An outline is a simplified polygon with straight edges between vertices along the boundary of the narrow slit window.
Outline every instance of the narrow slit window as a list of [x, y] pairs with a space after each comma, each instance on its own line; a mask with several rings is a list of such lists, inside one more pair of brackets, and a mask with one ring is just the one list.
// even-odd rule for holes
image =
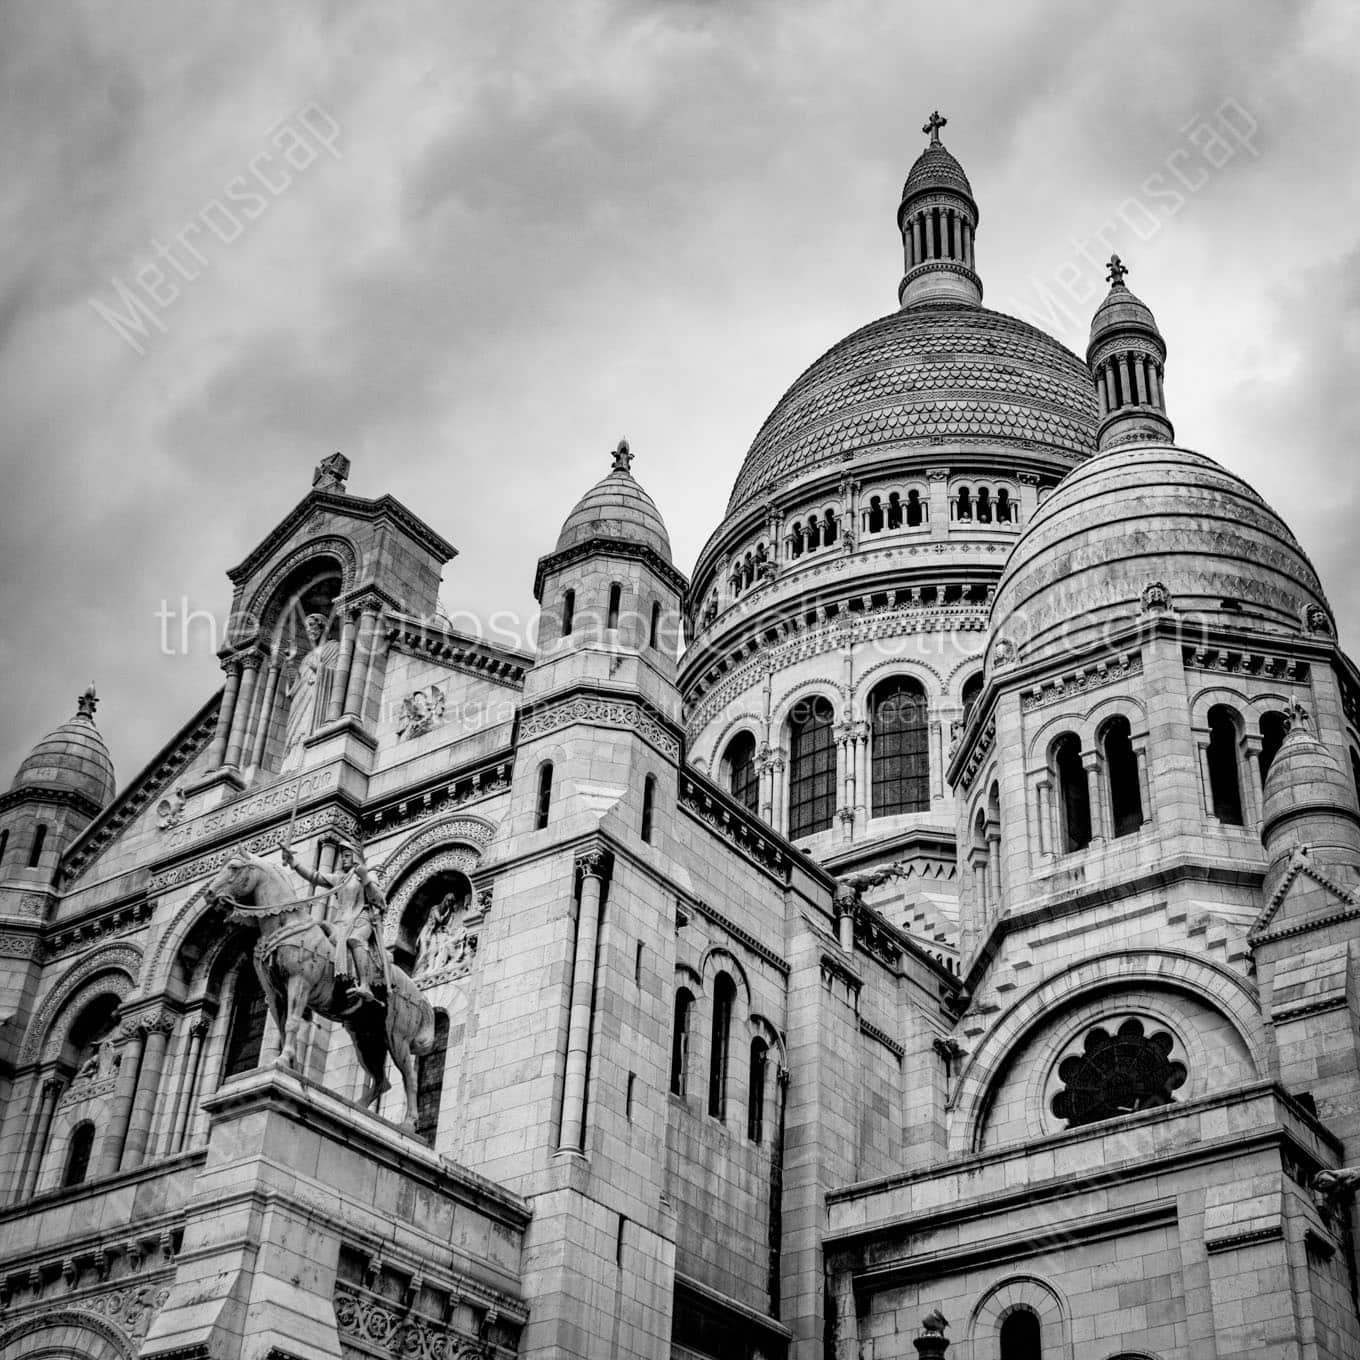
[[28, 868], [36, 867], [39, 863], [45, 844], [48, 829], [46, 823], [39, 823], [36, 828], [28, 862]]
[[649, 647], [654, 649], [658, 647], [661, 612], [660, 602], [653, 602], [651, 609], [649, 633]]
[[552, 793], [553, 766], [551, 761], [545, 761], [540, 767], [536, 803], [535, 829], [544, 829], [548, 824]]
[[689, 988], [680, 988], [676, 994], [673, 1031], [670, 1087], [671, 1093], [682, 1098], [686, 1095], [687, 1086], [689, 1045], [694, 997]]
[[764, 1127], [764, 1110], [768, 1047], [763, 1038], [757, 1037], [751, 1041], [748, 1110], [748, 1140], [759, 1145], [763, 1141]]
[[613, 583], [610, 588], [607, 628], [615, 631], [619, 625], [619, 619], [621, 604], [621, 584]]
[[645, 779], [644, 783], [641, 816], [641, 837], [645, 842], [650, 843], [652, 838], [656, 781], [655, 776], [648, 774]]
[[735, 982], [726, 974], [718, 974], [714, 989], [713, 1025], [710, 1060], [708, 1115], [721, 1120], [726, 1118], [730, 1034], [735, 995]]
[[572, 588], [564, 593], [562, 604], [561, 625], [561, 635], [565, 637], [572, 634], [574, 622], [575, 592]]

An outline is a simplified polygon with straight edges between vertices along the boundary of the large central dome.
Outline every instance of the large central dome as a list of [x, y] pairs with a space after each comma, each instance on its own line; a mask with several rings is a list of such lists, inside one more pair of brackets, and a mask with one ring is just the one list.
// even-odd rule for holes
[[728, 507], [729, 515], [806, 473], [877, 448], [948, 442], [1042, 448], [1084, 455], [1095, 453], [1099, 414], [1086, 364], [1055, 340], [1023, 321], [973, 305], [937, 302], [896, 311], [857, 330], [813, 363], [781, 398], [755, 438], [736, 479]]

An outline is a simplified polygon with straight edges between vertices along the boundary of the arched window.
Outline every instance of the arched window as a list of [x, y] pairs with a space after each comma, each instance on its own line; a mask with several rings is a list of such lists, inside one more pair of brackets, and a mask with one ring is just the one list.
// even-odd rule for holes
[[237, 967], [229, 1027], [221, 1080], [225, 1081], [258, 1067], [264, 1038], [267, 1016], [267, 1001], [249, 952]]
[[927, 701], [925, 691], [920, 682], [910, 677], [898, 676], [883, 682], [870, 695], [872, 816], [881, 816], [928, 811], [930, 806]]
[[906, 522], [909, 527], [919, 527], [923, 521], [923, 508], [919, 491], [911, 489], [908, 493], [906, 512]]
[[809, 518], [807, 525], [807, 547], [810, 552], [820, 546], [820, 524], [817, 516], [814, 512]]
[[689, 988], [681, 988], [676, 992], [672, 1049], [670, 1087], [672, 1094], [683, 1098], [686, 1094], [688, 1069], [689, 1044], [694, 997]]
[[1007, 523], [1012, 522], [1013, 514], [1013, 508], [1008, 489], [1002, 488], [997, 491], [995, 510], [995, 518], [998, 523]]
[[803, 531], [801, 521], [795, 521], [792, 527], [790, 543], [791, 556], [795, 558], [800, 557], [803, 551]]
[[715, 980], [710, 1063], [708, 1109], [709, 1115], [722, 1120], [726, 1115], [726, 1105], [731, 1023], [736, 991], [735, 984], [729, 975], [720, 972]]
[[898, 529], [902, 527], [903, 521], [903, 510], [898, 492], [892, 492], [889, 496], [889, 501], [887, 513], [887, 529]]
[[1060, 842], [1067, 853], [1085, 848], [1091, 842], [1091, 826], [1089, 796], [1086, 773], [1082, 761], [1079, 737], [1069, 732], [1061, 735], [1055, 742], [1053, 748], [1053, 762], [1058, 788], [1058, 805], [1061, 824]]
[[1127, 718], [1121, 715], [1112, 718], [1106, 723], [1102, 735], [1114, 836], [1119, 837], [1139, 831], [1144, 821], [1137, 757], [1131, 742], [1130, 724]]
[[884, 528], [884, 514], [880, 496], [874, 496], [870, 498], [868, 513], [866, 517], [866, 528], [869, 533], [878, 533]]
[[1239, 756], [1239, 734], [1236, 716], [1231, 709], [1223, 705], [1215, 705], [1208, 712], [1210, 738], [1208, 748], [1208, 767], [1213, 815], [1224, 824], [1240, 826], [1244, 823], [1241, 794]]
[[824, 517], [823, 534], [823, 540], [826, 545], [832, 545], [837, 541], [839, 530], [838, 520], [833, 510], [827, 510]]
[[434, 1045], [430, 1052], [418, 1059], [415, 1135], [432, 1146], [438, 1126], [446, 1063], [450, 1023], [448, 1013], [436, 1009]]
[[654, 649], [658, 647], [661, 612], [661, 605], [659, 601], [654, 601], [651, 607], [648, 646]]
[[758, 1144], [763, 1141], [765, 1087], [766, 1083], [768, 1044], [758, 1036], [751, 1040], [748, 1106], [748, 1121], [747, 1134], [750, 1141]]
[[1036, 1314], [1027, 1309], [1016, 1309], [1005, 1316], [1000, 1329], [1000, 1360], [1042, 1360], [1042, 1338], [1040, 1321]]
[[42, 854], [48, 829], [46, 823], [38, 823], [36, 827], [27, 867], [37, 867]]
[[979, 522], [988, 523], [992, 522], [992, 509], [989, 490], [985, 486], [978, 488], [976, 499], [976, 517]]
[[622, 589], [620, 583], [612, 583], [610, 589], [608, 610], [607, 629], [616, 630], [619, 625], [619, 617], [621, 605], [621, 593]]
[[652, 836], [656, 779], [654, 775], [649, 774], [645, 777], [643, 792], [640, 833], [643, 840], [650, 843]]
[[956, 502], [956, 516], [958, 520], [972, 520], [972, 505], [969, 489], [965, 486], [961, 486], [958, 491]]
[[743, 732], [736, 735], [727, 745], [726, 758], [730, 790], [734, 798], [751, 812], [758, 812], [759, 786], [759, 775], [757, 766], [755, 737], [750, 732]]
[[551, 802], [553, 773], [553, 765], [551, 761], [546, 761], [540, 766], [537, 791], [535, 829], [544, 829], [548, 824]]
[[792, 838], [817, 833], [832, 826], [835, 807], [836, 762], [833, 735], [834, 714], [829, 700], [820, 695], [799, 702], [790, 716], [789, 834]]
[[572, 633], [574, 620], [575, 593], [574, 589], [568, 589], [563, 596], [561, 619], [561, 636], [568, 636]]
[[94, 1123], [90, 1121], [83, 1121], [71, 1132], [66, 1165], [62, 1181], [64, 1187], [74, 1186], [84, 1182], [88, 1174], [96, 1130]]
[[1261, 778], [1264, 783], [1274, 759], [1285, 737], [1288, 727], [1285, 714], [1278, 711], [1270, 711], [1262, 715], [1259, 726], [1262, 743], [1259, 760]]
[[961, 693], [964, 721], [966, 722], [970, 716], [972, 708], [981, 692], [983, 683], [983, 673], [979, 671], [967, 679], [964, 683]]

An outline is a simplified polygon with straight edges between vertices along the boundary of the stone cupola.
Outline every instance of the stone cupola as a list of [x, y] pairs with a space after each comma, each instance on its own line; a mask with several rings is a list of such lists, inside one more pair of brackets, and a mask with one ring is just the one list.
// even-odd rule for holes
[[1167, 416], [1163, 385], [1166, 345], [1150, 309], [1126, 287], [1123, 280], [1129, 268], [1114, 254], [1108, 264], [1110, 291], [1093, 316], [1086, 358], [1095, 384], [1101, 415], [1097, 444], [1101, 450], [1132, 442], [1172, 443], [1175, 431]]
[[983, 285], [975, 271], [974, 238], [979, 212], [963, 167], [940, 141], [939, 131], [948, 121], [934, 111], [922, 129], [931, 140], [913, 166], [905, 183], [897, 216], [904, 247], [905, 272], [898, 291], [902, 309], [928, 302], [955, 302], [980, 305]]

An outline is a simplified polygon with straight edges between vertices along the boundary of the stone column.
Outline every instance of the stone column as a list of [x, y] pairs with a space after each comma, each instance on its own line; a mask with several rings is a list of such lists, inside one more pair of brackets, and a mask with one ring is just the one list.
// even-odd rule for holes
[[1055, 853], [1056, 834], [1053, 820], [1052, 797], [1052, 785], [1050, 780], [1044, 779], [1039, 782], [1036, 788], [1037, 820], [1037, 842], [1040, 854], [1050, 859]]
[[356, 632], [356, 622], [352, 611], [344, 610], [340, 646], [324, 721], [329, 724], [338, 721], [347, 709], [346, 701], [355, 652]]
[[261, 692], [262, 696], [255, 721], [254, 738], [249, 760], [250, 767], [259, 767], [264, 758], [283, 665], [277, 660], [272, 660], [267, 671], [265, 684]]
[[1001, 873], [1001, 834], [999, 824], [989, 820], [986, 830], [987, 852], [988, 896], [994, 913], [1000, 914], [1002, 902]]
[[1149, 360], [1149, 377], [1153, 402], [1159, 409], [1165, 409], [1161, 375], [1157, 363]]
[[573, 967], [570, 1012], [559, 1150], [577, 1152], [583, 1150], [585, 1125], [585, 1105], [600, 917], [604, 852], [592, 849], [578, 857], [575, 865], [582, 876]]
[[1090, 813], [1092, 843], [1106, 840], [1110, 832], [1107, 823], [1107, 802], [1100, 773], [1100, 757], [1097, 751], [1083, 751], [1080, 756], [1087, 783], [1088, 804]]
[[141, 1165], [145, 1158], [151, 1124], [159, 1094], [160, 1080], [172, 1022], [165, 1016], [159, 1016], [147, 1021], [139, 1077], [127, 1129], [120, 1169], [132, 1169]]
[[836, 747], [837, 769], [837, 812], [854, 807], [854, 785], [853, 758], [850, 749], [852, 725], [847, 722], [836, 725], [834, 732]]
[[188, 1113], [186, 1147], [197, 1147], [207, 1134], [209, 1122], [208, 1114], [202, 1107], [203, 1100], [215, 1091], [223, 1067], [234, 1002], [234, 978], [229, 978], [220, 995], [217, 1012], [206, 1035], [203, 1055], [198, 1076], [196, 1097]]
[[1137, 399], [1139, 404], [1145, 406], [1149, 404], [1149, 397], [1145, 374], [1146, 366], [1146, 357], [1139, 355], [1134, 355], [1132, 361], [1132, 365], [1135, 375]]
[[762, 819], [768, 824], [773, 825], [774, 787], [774, 768], [771, 762], [769, 749], [767, 745], [758, 755], [759, 769], [759, 812]]
[[945, 752], [943, 730], [943, 722], [937, 717], [930, 719], [929, 728], [930, 778], [932, 802], [942, 800], [944, 796], [944, 780]]
[[1104, 367], [1102, 366], [1097, 369], [1095, 376], [1096, 393], [1098, 398], [1099, 412], [1102, 417], [1108, 414], [1109, 408], [1106, 391]]
[[1111, 357], [1101, 367], [1106, 387], [1106, 403], [1109, 411], [1116, 410], [1119, 404], [1115, 381], [1114, 368], [1115, 359]]
[[36, 1189], [47, 1150], [51, 1126], [57, 1102], [65, 1084], [56, 1076], [50, 1076], [42, 1082], [38, 1111], [27, 1162], [16, 1201], [21, 1203], [31, 1198]]
[[925, 254], [921, 215], [917, 214], [911, 221], [911, 232], [914, 249], [914, 264], [920, 264], [925, 260]]
[[343, 713], [347, 715], [361, 716], [361, 709], [367, 676], [368, 663], [371, 659], [377, 609], [372, 605], [365, 605], [362, 610], [358, 621], [345, 695]]
[[1120, 356], [1117, 361], [1121, 366], [1125, 399], [1125, 405], [1134, 404], [1137, 399], [1136, 394], [1136, 387], [1133, 379], [1132, 366], [1132, 357], [1127, 353]]
[[234, 768], [239, 767], [248, 724], [252, 699], [262, 659], [260, 653], [252, 651], [244, 656], [241, 661], [243, 672], [227, 745], [224, 765]]
[[192, 1112], [197, 1102], [200, 1064], [202, 1056], [204, 1040], [209, 1031], [209, 1022], [201, 1015], [189, 1026], [187, 1058], [183, 1061], [173, 1120], [170, 1126], [170, 1137], [165, 1150], [168, 1155], [181, 1151], [184, 1145]]
[[380, 658], [384, 655], [387, 647], [387, 637], [380, 609], [374, 611], [368, 655], [364, 660], [364, 673], [356, 714], [362, 723], [366, 721], [368, 698]]
[[138, 1025], [132, 1028], [122, 1044], [118, 1076], [112, 1102], [111, 1118], [101, 1141], [100, 1152], [99, 1176], [112, 1175], [120, 1169], [132, 1114], [134, 1096], [147, 1039], [146, 1031]]
[[772, 794], [773, 814], [772, 827], [781, 834], [787, 835], [788, 817], [788, 795], [787, 760], [782, 750], [776, 749], [770, 754], [774, 775]]
[[854, 748], [856, 775], [856, 816], [861, 826], [868, 824], [870, 799], [868, 750], [870, 729], [867, 722], [861, 721], [856, 724], [854, 739]]
[[235, 659], [224, 663], [226, 681], [218, 712], [216, 728], [209, 749], [207, 762], [209, 769], [215, 770], [224, 763], [229, 735], [233, 720], [241, 677], [240, 665]]
[[[1260, 770], [1260, 760], [1263, 742], [1259, 734], [1247, 733], [1240, 741], [1239, 783], [1243, 802], [1244, 824], [1250, 829], [1259, 829], [1263, 815], [1263, 782]], [[1243, 760], [1248, 769], [1243, 773], [1241, 766]]]
[[974, 238], [972, 225], [965, 219], [963, 228], [964, 235], [966, 262], [969, 269], [975, 270]]
[[948, 484], [949, 469], [944, 467], [927, 468], [927, 476], [929, 480], [928, 498], [931, 535], [934, 539], [947, 537], [950, 527]]

